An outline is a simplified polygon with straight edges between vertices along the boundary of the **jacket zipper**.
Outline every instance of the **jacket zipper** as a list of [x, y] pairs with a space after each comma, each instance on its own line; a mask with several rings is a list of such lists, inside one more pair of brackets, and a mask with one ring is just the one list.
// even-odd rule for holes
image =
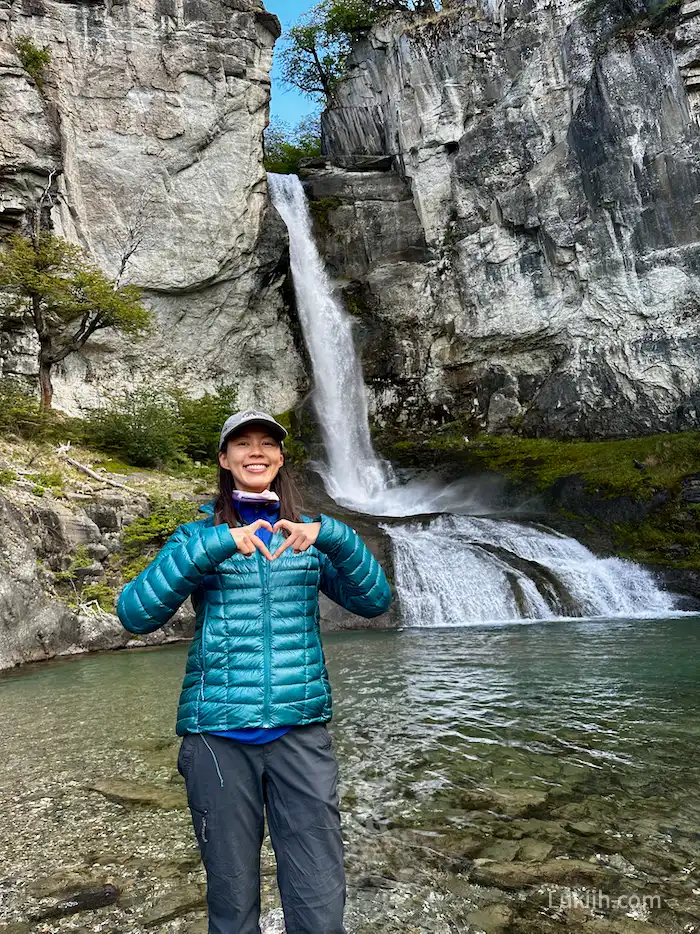
[[200, 642], [201, 673], [200, 682], [200, 700], [204, 702], [205, 674], [205, 638], [206, 616], [206, 610], [203, 618]]
[[271, 625], [269, 599], [270, 563], [258, 550], [257, 555], [261, 568], [263, 599], [264, 652], [264, 695], [263, 728], [269, 728], [270, 724], [270, 676], [271, 654]]

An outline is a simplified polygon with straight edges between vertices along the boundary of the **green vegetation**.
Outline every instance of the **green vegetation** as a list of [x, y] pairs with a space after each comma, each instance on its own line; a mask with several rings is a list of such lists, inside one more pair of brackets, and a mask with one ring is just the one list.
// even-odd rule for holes
[[15, 481], [18, 479], [17, 473], [13, 470], [9, 468], [2, 468], [0, 471], [0, 486], [3, 486]]
[[330, 232], [330, 225], [329, 214], [343, 204], [342, 200], [337, 197], [328, 197], [309, 201], [309, 209], [312, 217], [325, 233]]
[[289, 433], [284, 442], [284, 447], [285, 463], [294, 467], [301, 467], [308, 461], [308, 454], [304, 445], [301, 441], [295, 439], [296, 429], [296, 417], [293, 409], [275, 416], [276, 420], [286, 428]]
[[653, 564], [700, 570], [700, 510], [696, 504], [685, 505], [676, 497], [656, 510], [640, 522], [615, 524], [612, 531], [615, 551], [623, 556], [644, 564]]
[[14, 41], [14, 45], [24, 69], [34, 80], [40, 92], [44, 90], [45, 71], [51, 60], [51, 55], [48, 47], [38, 48], [29, 36], [17, 36]]
[[342, 76], [354, 41], [384, 17], [393, 12], [419, 9], [423, 12], [435, 12], [432, 3], [421, 0], [415, 3], [408, 0], [321, 0], [288, 31], [281, 58], [283, 81], [323, 103], [332, 103], [335, 89]]
[[85, 420], [83, 433], [85, 442], [94, 448], [115, 454], [136, 466], [145, 467], [181, 466], [188, 460], [203, 461], [210, 465], [215, 463], [221, 426], [237, 405], [237, 388], [231, 385], [221, 384], [213, 393], [207, 392], [197, 399], [188, 397], [178, 390], [135, 389], [111, 400], [104, 408], [93, 411]]
[[491, 470], [502, 473], [538, 490], [544, 490], [561, 478], [577, 475], [582, 477], [587, 490], [603, 497], [629, 496], [639, 499], [648, 499], [661, 489], [677, 489], [683, 476], [700, 468], [700, 432], [687, 432], [678, 434], [663, 434], [631, 439], [593, 442], [585, 441], [564, 441], [506, 436], [479, 436], [473, 441], [465, 441], [461, 434], [451, 433], [436, 434], [428, 438], [404, 440], [383, 445], [384, 452], [401, 464], [427, 465], [438, 460], [455, 461], [476, 469]]
[[279, 174], [298, 174], [301, 160], [321, 156], [321, 134], [319, 118], [312, 118], [300, 122], [296, 127], [292, 127], [287, 123], [278, 121], [270, 125], [265, 132], [264, 141], [264, 166], [266, 171]]
[[513, 437], [479, 436], [468, 442], [453, 424], [429, 436], [416, 436], [398, 440], [375, 434], [375, 442], [383, 453], [402, 466], [435, 466], [441, 463], [454, 463], [474, 472], [494, 471], [511, 478], [525, 489], [545, 493], [554, 489], [556, 483], [570, 477], [581, 477], [585, 494], [595, 501], [626, 498], [641, 507], [639, 520], [626, 522], [607, 522], [591, 515], [586, 502], [558, 510], [561, 518], [577, 524], [573, 533], [609, 548], [616, 553], [642, 563], [700, 570], [700, 506], [686, 501], [683, 494], [683, 479], [700, 472], [700, 432], [661, 434], [632, 439], [603, 441], [566, 441]]
[[39, 373], [42, 409], [51, 409], [52, 395], [51, 373], [53, 366], [83, 347], [96, 331], [109, 328], [137, 337], [145, 333], [150, 326], [151, 316], [140, 300], [140, 290], [134, 286], [119, 287], [89, 260], [76, 245], [48, 233], [37, 231], [30, 237], [14, 234], [7, 239], [7, 247], [0, 255], [0, 288], [5, 292], [5, 300], [0, 309], [0, 323], [5, 330], [27, 326], [33, 327], [39, 342]]
[[174, 532], [179, 525], [198, 519], [198, 506], [188, 500], [177, 500], [170, 497], [150, 497], [151, 513], [146, 518], [138, 518], [125, 529], [122, 535], [122, 548], [120, 559], [122, 566], [123, 577], [127, 581], [138, 575], [147, 565]]
[[66, 570], [56, 573], [56, 581], [60, 583], [63, 582], [74, 583], [77, 577], [76, 572], [79, 569], [89, 567], [94, 563], [88, 552], [86, 546], [79, 546], [72, 556], [70, 565]]
[[116, 608], [116, 603], [117, 593], [116, 589], [104, 583], [93, 583], [83, 587], [80, 594], [81, 602], [85, 604], [96, 601], [101, 609], [107, 612], [114, 613]]

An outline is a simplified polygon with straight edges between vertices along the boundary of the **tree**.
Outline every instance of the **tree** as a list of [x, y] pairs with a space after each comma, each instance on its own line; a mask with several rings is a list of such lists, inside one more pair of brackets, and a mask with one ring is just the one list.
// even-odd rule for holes
[[300, 122], [295, 128], [282, 121], [277, 121], [271, 124], [265, 132], [265, 151], [264, 166], [267, 171], [282, 174], [298, 174], [300, 159], [311, 158], [321, 155], [321, 135], [319, 118], [316, 116]]
[[97, 330], [113, 328], [125, 334], [142, 335], [149, 327], [152, 315], [140, 302], [140, 289], [131, 285], [118, 287], [73, 244], [49, 233], [35, 229], [31, 236], [16, 234], [8, 238], [6, 250], [0, 254], [0, 288], [4, 292], [0, 315], [5, 327], [27, 325], [33, 327], [39, 340], [39, 374], [42, 410], [51, 409], [53, 391], [51, 379], [52, 367], [72, 353], [81, 349]]
[[343, 73], [353, 42], [382, 18], [392, 12], [413, 10], [423, 12], [435, 9], [432, 0], [321, 0], [312, 10], [302, 16], [298, 23], [289, 30], [282, 54], [282, 76], [286, 83], [327, 104], [332, 102], [335, 88]]

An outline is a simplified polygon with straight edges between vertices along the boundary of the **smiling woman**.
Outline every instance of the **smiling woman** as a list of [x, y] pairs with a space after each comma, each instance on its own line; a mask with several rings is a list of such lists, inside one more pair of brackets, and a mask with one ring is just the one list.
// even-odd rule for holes
[[257, 934], [260, 908], [260, 859], [265, 813], [277, 860], [278, 880], [287, 930], [296, 934], [343, 934], [345, 884], [337, 786], [338, 770], [326, 724], [331, 720], [331, 692], [320, 635], [318, 596], [320, 591], [353, 613], [372, 618], [386, 611], [392, 598], [383, 569], [353, 529], [329, 516], [306, 517], [299, 512], [297, 489], [284, 464], [285, 429], [269, 414], [253, 410], [232, 415], [222, 427], [219, 455], [219, 496], [204, 508], [207, 518], [180, 526], [151, 564], [123, 590], [117, 607], [120, 619], [129, 632], [146, 633], [161, 627], [190, 595], [198, 622], [188, 656], [175, 729], [183, 737], [177, 766], [185, 780], [193, 824], [208, 877], [209, 934]]

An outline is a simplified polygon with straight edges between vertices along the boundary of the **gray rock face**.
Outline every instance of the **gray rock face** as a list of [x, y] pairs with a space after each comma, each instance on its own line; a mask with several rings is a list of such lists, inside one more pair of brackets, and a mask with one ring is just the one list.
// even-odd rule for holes
[[[107, 273], [142, 287], [159, 325], [152, 339], [138, 343], [106, 332], [55, 370], [55, 406], [72, 413], [97, 403], [106, 392], [144, 382], [173, 382], [197, 395], [220, 380], [239, 383], [242, 401], [283, 411], [293, 403], [306, 382], [292, 338], [281, 294], [286, 237], [280, 220], [270, 214], [262, 156], [262, 135], [268, 119], [271, 53], [280, 25], [256, 0], [198, 0], [194, 2], [93, 3], [44, 0], [29, 4], [16, 0], [0, 8], [0, 232], [23, 228], [28, 210], [48, 185], [51, 196], [50, 222], [56, 232], [81, 245]], [[36, 346], [31, 334], [9, 331], [0, 341], [3, 374], [36, 375]], [[51, 52], [41, 91], [23, 68], [14, 43], [23, 35]]]
[[[572, 436], [606, 436], [697, 427], [700, 414], [700, 321], [696, 313], [700, 282], [700, 141], [696, 119], [700, 66], [700, 23], [693, 3], [652, 22], [644, 12], [621, 14], [613, 3], [594, 6], [558, 0], [544, 9], [517, 1], [476, 7], [457, 4], [426, 22], [401, 14], [379, 27], [357, 48], [334, 107], [323, 116], [327, 167], [309, 172], [311, 198], [335, 197], [324, 240], [329, 262], [352, 298], [348, 306], [356, 314], [376, 421], [449, 420], [460, 414], [491, 430]], [[394, 166], [388, 171], [351, 171], [365, 166], [390, 156]]]
[[70, 553], [81, 546], [92, 552], [93, 562], [86, 567], [74, 569], [76, 580], [84, 576], [90, 584], [104, 577], [102, 562], [110, 552], [101, 542], [99, 529], [78, 506], [73, 509], [54, 501], [29, 508], [4, 496], [0, 497], [0, 670], [23, 663], [91, 651], [161, 644], [191, 637], [194, 630], [194, 619], [189, 603], [179, 609], [167, 625], [153, 633], [135, 639], [122, 625], [115, 615], [102, 611], [95, 605], [86, 604], [75, 610], [59, 599], [54, 590], [55, 577], [51, 570], [70, 565]]

